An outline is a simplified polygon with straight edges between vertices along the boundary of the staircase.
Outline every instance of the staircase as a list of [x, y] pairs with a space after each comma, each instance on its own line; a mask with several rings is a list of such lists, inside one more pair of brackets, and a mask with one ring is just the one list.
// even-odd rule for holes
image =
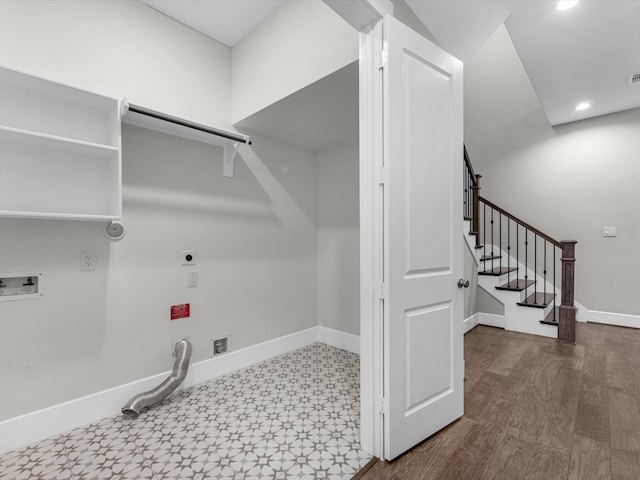
[[574, 283], [575, 241], [571, 240], [558, 241], [523, 221], [499, 206], [480, 196], [480, 175], [475, 174], [465, 147], [464, 154], [464, 213], [467, 242], [475, 253], [478, 266], [478, 286], [504, 305], [504, 325], [498, 325], [510, 330], [557, 338], [562, 341], [574, 343], [576, 311], [574, 303]]

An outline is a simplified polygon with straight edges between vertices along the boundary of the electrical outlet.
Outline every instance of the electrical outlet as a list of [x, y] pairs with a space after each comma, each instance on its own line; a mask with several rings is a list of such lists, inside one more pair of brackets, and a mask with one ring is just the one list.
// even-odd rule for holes
[[96, 252], [88, 250], [87, 251], [81, 251], [80, 268], [81, 271], [91, 271], [96, 270]]
[[616, 237], [617, 231], [615, 230], [617, 230], [615, 226], [607, 226], [603, 227], [603, 237]]
[[187, 286], [191, 288], [192, 287], [196, 287], [198, 284], [198, 272], [194, 271], [190, 271], [187, 275]]
[[196, 252], [191, 250], [183, 250], [181, 253], [181, 261], [182, 265], [195, 265], [196, 263]]

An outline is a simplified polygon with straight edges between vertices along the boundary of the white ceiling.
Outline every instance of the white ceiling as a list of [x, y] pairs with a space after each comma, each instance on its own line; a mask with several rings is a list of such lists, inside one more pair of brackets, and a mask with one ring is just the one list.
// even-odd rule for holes
[[145, 3], [157, 10], [206, 35], [230, 47], [235, 45], [285, 1], [286, 0], [141, 0]]
[[250, 133], [255, 132], [259, 134], [316, 152], [328, 148], [344, 144], [358, 139], [359, 117], [358, 72], [358, 61], [347, 66], [241, 121], [236, 125], [241, 131]]
[[[404, 0], [432, 33], [442, 47], [464, 61], [470, 58], [499, 26], [504, 22], [551, 124], [555, 125], [632, 108], [640, 108], [640, 83], [628, 85], [629, 74], [640, 71], [640, 0], [583, 0], [573, 9], [562, 12], [555, 10], [556, 0]], [[227, 45], [233, 46], [286, 0], [142, 0], [147, 4]], [[591, 109], [575, 112], [575, 106], [582, 101], [591, 101]]]
[[[583, 1], [569, 11], [559, 12], [543, 3], [535, 2], [529, 9], [515, 12], [508, 18], [505, 24], [550, 122], [554, 125], [640, 107], [640, 83], [629, 84], [629, 74], [640, 72], [640, 1]], [[582, 102], [591, 102], [591, 109], [576, 112], [575, 106]], [[542, 35], [537, 23], [545, 28]]]
[[[551, 124], [555, 125], [615, 112], [640, 107], [640, 83], [629, 85], [628, 78], [631, 73], [640, 72], [640, 0], [582, 0], [571, 10], [557, 11], [555, 0], [490, 0], [484, 1], [454, 0], [442, 1], [420, 0], [405, 0], [432, 33], [441, 46], [464, 61], [469, 59], [503, 21]], [[587, 110], [575, 111], [576, 104], [589, 101], [593, 106]]]

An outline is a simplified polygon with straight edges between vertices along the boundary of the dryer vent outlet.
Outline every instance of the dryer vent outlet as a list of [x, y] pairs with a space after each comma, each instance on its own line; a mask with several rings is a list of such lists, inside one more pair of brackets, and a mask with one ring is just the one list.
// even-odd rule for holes
[[228, 348], [229, 346], [228, 342], [229, 336], [218, 339], [216, 339], [212, 340], [213, 346], [213, 356], [215, 356], [226, 353], [228, 352]]

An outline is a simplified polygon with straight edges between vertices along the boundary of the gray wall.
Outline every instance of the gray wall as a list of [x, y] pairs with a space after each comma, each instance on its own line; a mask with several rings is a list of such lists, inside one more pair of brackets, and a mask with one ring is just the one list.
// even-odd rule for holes
[[400, 21], [435, 44], [439, 44], [433, 35], [406, 3], [404, 0], [391, 0], [393, 7], [393, 16]]
[[[465, 65], [465, 140], [476, 172], [482, 174], [482, 194], [557, 239], [574, 239], [578, 241], [576, 256], [576, 300], [591, 310], [640, 315], [640, 305], [637, 301], [637, 267], [640, 263], [640, 217], [637, 213], [637, 201], [640, 188], [640, 109], [632, 110], [556, 127], [550, 126], [505, 28], [502, 26]], [[617, 238], [602, 238], [602, 226], [617, 226]]]
[[478, 288], [477, 297], [477, 307], [479, 312], [498, 315], [504, 315], [504, 305], [491, 295], [482, 288]]
[[320, 325], [354, 334], [359, 334], [360, 317], [359, 304], [360, 298], [359, 243], [359, 162], [357, 142], [351, 142], [344, 145], [324, 150], [317, 154], [318, 222], [318, 311]]
[[478, 294], [479, 290], [478, 286], [477, 277], [478, 268], [475, 262], [473, 255], [465, 241], [464, 244], [464, 278], [469, 280], [470, 284], [468, 288], [464, 290], [464, 319], [466, 319], [478, 312]]
[[[254, 145], [262, 164], [249, 167], [242, 161], [237, 161], [235, 179], [221, 176], [221, 149], [127, 125], [123, 133], [123, 174], [125, 238], [111, 243], [103, 233], [104, 223], [0, 219], [1, 270], [44, 272], [47, 292], [41, 300], [0, 302], [0, 378], [12, 387], [0, 399], [0, 420], [165, 371], [171, 367], [171, 340], [191, 336], [194, 362], [211, 357], [211, 339], [230, 334], [233, 350], [317, 325], [317, 265], [315, 220], [316, 202], [315, 157], [310, 153], [261, 140]], [[80, 272], [80, 250], [97, 251], [97, 271]], [[191, 303], [191, 318], [169, 321], [169, 306], [182, 303]], [[180, 250], [197, 250], [197, 266], [180, 266]], [[187, 270], [198, 271], [199, 286], [187, 289]], [[300, 213], [292, 219], [289, 209]], [[273, 197], [286, 198], [274, 204]]]
[[308, 1], [288, 0], [232, 48], [232, 122], [235, 124], [258, 111], [357, 60], [359, 53], [358, 32], [323, 2], [319, 0]]
[[132, 103], [202, 123], [222, 127], [230, 125], [231, 97], [231, 53], [229, 48], [175, 21], [138, 1], [92, 0], [88, 2], [71, 0], [2, 0], [0, 7], [0, 65], [117, 98], [126, 97]]
[[[0, 272], [43, 272], [47, 290], [43, 299], [0, 303], [0, 378], [11, 387], [0, 399], [0, 420], [12, 417], [165, 371], [171, 367], [171, 341], [189, 335], [194, 345], [193, 362], [211, 357], [210, 339], [230, 334], [232, 351], [318, 325], [319, 276], [318, 272], [318, 238], [329, 239], [334, 225], [324, 217], [325, 235], [318, 236], [317, 215], [331, 213], [318, 205], [317, 154], [255, 135], [253, 150], [241, 153], [233, 180], [222, 176], [222, 150], [214, 147], [129, 126], [123, 126], [123, 219], [127, 232], [123, 240], [111, 243], [103, 233], [104, 223], [36, 220], [0, 219]], [[135, 103], [219, 127], [230, 124], [231, 54], [228, 48], [173, 21], [139, 2], [9, 1], [0, 2], [0, 41], [13, 47], [0, 50], [0, 64], [113, 96], [126, 96]], [[191, 303], [191, 318], [169, 321], [169, 306], [181, 303]], [[97, 270], [89, 272], [80, 271], [80, 251], [96, 250]], [[180, 266], [180, 250], [197, 250], [197, 264], [194, 268]], [[187, 289], [187, 272], [197, 270], [200, 285]], [[357, 333], [347, 320], [338, 320], [333, 327]], [[354, 303], [344, 307], [357, 316], [357, 289]], [[353, 279], [347, 274], [332, 282], [334, 286]], [[335, 163], [342, 154], [337, 151], [333, 155]], [[324, 187], [332, 182], [325, 176]]]
[[474, 261], [473, 254], [465, 242], [464, 255], [464, 278], [470, 280], [469, 288], [464, 290], [464, 320], [477, 313], [487, 313], [499, 315], [504, 315], [504, 305], [497, 300], [483, 289], [478, 286], [477, 277], [478, 279], [478, 267]]

